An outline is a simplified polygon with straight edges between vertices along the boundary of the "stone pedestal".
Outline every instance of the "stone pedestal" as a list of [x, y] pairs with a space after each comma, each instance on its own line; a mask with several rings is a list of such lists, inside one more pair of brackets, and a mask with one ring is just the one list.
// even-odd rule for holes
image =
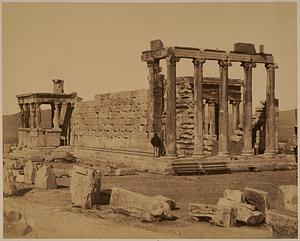
[[59, 128], [57, 129], [47, 129], [45, 133], [46, 145], [48, 147], [55, 147], [60, 146], [60, 141], [61, 131], [63, 131]]

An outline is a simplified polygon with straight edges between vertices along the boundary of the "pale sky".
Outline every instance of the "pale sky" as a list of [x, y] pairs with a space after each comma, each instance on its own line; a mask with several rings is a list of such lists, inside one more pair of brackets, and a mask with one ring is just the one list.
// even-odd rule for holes
[[[3, 114], [11, 114], [19, 111], [16, 98], [17, 94], [33, 92], [52, 92], [52, 79], [59, 78], [65, 80], [65, 93], [76, 92], [85, 100], [92, 100], [95, 94], [137, 89], [148, 88], [148, 71], [146, 63], [141, 61], [141, 52], [150, 49], [149, 40], [161, 39], [165, 46], [179, 46], [228, 50], [232, 50], [234, 42], [247, 42], [254, 43], [258, 52], [260, 44], [264, 44], [265, 52], [272, 53], [279, 68], [276, 72], [276, 96], [279, 100], [281, 110], [296, 108], [297, 98], [297, 34], [296, 30], [297, 10], [296, 3], [171, 3], [167, 4], [157, 3], [144, 3], [140, 4], [124, 3], [107, 4], [101, 3], [3, 3], [2, 7], [3, 27]], [[265, 99], [266, 87], [266, 73], [264, 65], [258, 64], [253, 71], [253, 98], [255, 107], [259, 100]], [[193, 65], [191, 60], [179, 60], [177, 71], [177, 76], [193, 75]], [[204, 65], [204, 76], [219, 76], [218, 63], [210, 61]], [[229, 70], [229, 77], [244, 79], [243, 68], [236, 62]], [[163, 73], [166, 73], [166, 65], [162, 60]]]

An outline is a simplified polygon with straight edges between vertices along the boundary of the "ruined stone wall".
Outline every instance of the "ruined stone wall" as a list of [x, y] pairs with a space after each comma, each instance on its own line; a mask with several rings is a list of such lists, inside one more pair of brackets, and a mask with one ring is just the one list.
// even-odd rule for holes
[[100, 148], [129, 151], [146, 152], [152, 153], [152, 147], [148, 133], [148, 107], [147, 103], [148, 99], [148, 90], [136, 90], [105, 94], [99, 94], [95, 96], [95, 100], [79, 102], [76, 103], [72, 119], [72, 129], [74, 141], [74, 146], [93, 148]]
[[[194, 134], [193, 136], [194, 128], [194, 99], [193, 101], [194, 90], [193, 77], [178, 77], [176, 83], [176, 123], [177, 127], [176, 131], [177, 143], [177, 151], [179, 155], [188, 155], [188, 156], [193, 154], [194, 142]], [[204, 150], [207, 155], [211, 154], [211, 149], [212, 144], [211, 140], [207, 140], [207, 136], [204, 136]]]

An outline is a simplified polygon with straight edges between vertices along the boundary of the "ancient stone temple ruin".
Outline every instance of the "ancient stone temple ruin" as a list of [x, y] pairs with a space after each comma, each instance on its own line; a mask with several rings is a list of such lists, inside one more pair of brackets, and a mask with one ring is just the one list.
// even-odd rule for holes
[[[56, 147], [62, 145], [70, 145], [70, 120], [77, 94], [78, 93], [64, 94], [64, 81], [58, 79], [53, 81], [54, 86], [53, 93], [32, 93], [17, 95], [18, 102], [20, 109], [20, 127], [18, 130], [18, 142], [19, 146], [36, 147]], [[46, 105], [51, 105], [51, 128], [42, 128], [41, 123], [41, 105]]]
[[[212, 155], [223, 157], [238, 154], [249, 156], [256, 154], [275, 154], [278, 143], [278, 102], [275, 98], [275, 71], [277, 67], [271, 54], [264, 53], [263, 46], [260, 46], [260, 53], [256, 53], [254, 45], [240, 43], [234, 44], [234, 51], [228, 51], [192, 48], [186, 47], [164, 47], [160, 40], [151, 41], [151, 49], [142, 53], [141, 59], [146, 62], [149, 69], [149, 89], [95, 95], [94, 101], [82, 101], [76, 93], [64, 94], [64, 80], [53, 80], [54, 86], [54, 93], [39, 93], [23, 94], [17, 96], [21, 112], [19, 135], [19, 145], [31, 147], [55, 147], [65, 145], [73, 146], [79, 153], [94, 152], [106, 158], [122, 155], [122, 158], [131, 156], [147, 157], [153, 156], [153, 148], [151, 144], [151, 139], [156, 132], [162, 142], [161, 155], [172, 159], [179, 156], [200, 157]], [[266, 92], [266, 100], [254, 116], [252, 110], [252, 71], [256, 64], [265, 64], [267, 81]], [[176, 77], [176, 66], [181, 58], [189, 58], [194, 67], [194, 76]], [[52, 127], [48, 129], [41, 128], [41, 104], [48, 104], [51, 108], [51, 117]], [[245, 76], [240, 79], [228, 79], [228, 73], [232, 62], [239, 62], [244, 70]], [[219, 72], [219, 77], [203, 77], [203, 70], [206, 61], [216, 61]], [[242, 145], [240, 153], [230, 153], [229, 142], [234, 140]], [[163, 59], [167, 64], [166, 75], [161, 74], [162, 69], [159, 64]]]
[[[176, 65], [181, 58], [190, 59], [194, 66], [193, 91], [194, 112], [193, 131], [194, 140], [193, 151], [193, 156], [199, 157], [204, 156], [204, 133], [203, 129], [204, 121], [204, 116], [203, 100], [208, 98], [204, 96], [204, 83], [203, 70], [206, 61], [214, 61], [218, 62], [220, 75], [218, 96], [217, 100], [219, 116], [218, 117], [218, 156], [229, 156], [228, 146], [229, 134], [228, 104], [230, 99], [228, 72], [232, 62], [239, 62], [244, 69], [245, 74], [243, 84], [243, 118], [242, 122], [243, 126], [243, 146], [242, 155], [253, 155], [252, 120], [252, 71], [256, 64], [265, 64], [267, 76], [266, 95], [266, 113], [265, 120], [266, 124], [265, 147], [264, 154], [275, 154], [278, 141], [275, 124], [276, 115], [275, 106], [275, 70], [277, 66], [274, 62], [272, 54], [264, 53], [263, 46], [260, 46], [260, 52], [257, 54], [253, 44], [235, 43], [233, 51], [214, 50], [185, 47], [164, 47], [160, 40], [151, 41], [151, 50], [142, 52], [142, 61], [146, 61], [150, 74], [150, 92], [151, 100], [156, 99], [156, 92], [155, 87], [158, 85], [161, 69], [159, 65], [160, 61], [165, 60], [167, 64], [167, 77], [165, 91], [166, 103], [163, 111], [153, 100], [153, 107], [150, 111], [151, 125], [153, 132], [161, 133], [162, 117], [161, 113], [164, 111], [165, 115], [165, 141], [166, 155], [171, 156], [177, 156], [177, 125], [176, 116], [177, 110], [176, 105], [177, 101], [176, 88], [177, 79], [176, 72]], [[236, 108], [234, 116], [239, 111]], [[236, 119], [232, 122], [236, 124]]]

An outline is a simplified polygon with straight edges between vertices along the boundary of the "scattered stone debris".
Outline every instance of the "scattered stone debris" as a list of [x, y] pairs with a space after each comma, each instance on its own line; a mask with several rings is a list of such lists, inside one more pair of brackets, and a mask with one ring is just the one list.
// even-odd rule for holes
[[32, 232], [32, 228], [29, 224], [22, 211], [10, 209], [5, 208], [3, 214], [3, 226], [4, 238], [17, 238], [21, 236], [25, 236]]
[[293, 238], [297, 237], [298, 229], [298, 222], [297, 213], [290, 212], [272, 209], [268, 210], [266, 210], [266, 223], [270, 225], [272, 228], [276, 236], [287, 237], [293, 237]]
[[72, 154], [69, 152], [59, 148], [53, 150], [50, 154], [46, 156], [45, 161], [48, 162], [53, 162], [51, 161], [58, 162], [67, 162], [72, 163], [77, 162], [77, 158]]
[[175, 200], [172, 199], [164, 196], [162, 195], [155, 195], [157, 196], [152, 196], [155, 198], [161, 201], [168, 203], [169, 206], [171, 210], [179, 209], [176, 207], [176, 203]]
[[269, 196], [267, 192], [251, 188], [246, 187], [244, 190], [244, 194], [245, 202], [251, 204], [252, 204], [258, 209], [256, 210], [263, 212], [261, 213], [265, 213], [265, 210], [269, 208]]
[[72, 176], [71, 180], [70, 189], [73, 207], [74, 206], [85, 208], [91, 208], [93, 205], [98, 204], [99, 200], [100, 191], [101, 185], [101, 181], [99, 173], [93, 168], [84, 166], [74, 165], [72, 172]]
[[296, 238], [298, 233], [298, 221], [297, 217], [298, 217], [297, 207], [298, 203], [297, 186], [295, 185], [283, 185], [278, 188], [277, 203], [277, 209], [266, 210], [266, 223], [272, 227], [274, 233], [279, 237], [291, 237]]
[[111, 175], [120, 176], [131, 175], [135, 175], [136, 173], [136, 169], [131, 168], [127, 167], [123, 167], [125, 168], [118, 168], [113, 170], [110, 174]]
[[38, 168], [37, 170], [35, 178], [35, 187], [39, 188], [48, 189], [56, 189], [57, 187], [56, 181], [56, 177], [54, 172], [51, 167], [51, 166], [45, 164]]
[[232, 207], [217, 205], [211, 205], [196, 203], [192, 204], [190, 204], [189, 211], [189, 215], [190, 215], [199, 220], [206, 220], [210, 221], [216, 225], [226, 227], [231, 227], [235, 225], [236, 224], [237, 214], [237, 209]]
[[[220, 197], [217, 205], [211, 205], [198, 203], [190, 204], [189, 211], [189, 215], [198, 220], [203, 220], [210, 221], [216, 225], [226, 227], [230, 227], [234, 226], [236, 221], [249, 225], [258, 225], [263, 223], [264, 221], [271, 226], [275, 237], [297, 237], [298, 228], [297, 213], [297, 185], [285, 185], [279, 187], [277, 199], [277, 210], [273, 209], [269, 209], [269, 195], [267, 192], [251, 188], [246, 187], [243, 192], [239, 190], [232, 190], [226, 189], [224, 192], [223, 197]], [[226, 207], [232, 209], [223, 209]]]
[[113, 188], [111, 193], [110, 202], [113, 212], [120, 213], [136, 217], [146, 222], [150, 222], [162, 220], [171, 220], [175, 218], [172, 216], [170, 207], [168, 203], [159, 199], [160, 198], [151, 197], [138, 193], [133, 192], [120, 188]]
[[[189, 213], [190, 215], [199, 219], [204, 217], [208, 217], [215, 224], [221, 226], [227, 227], [231, 227], [235, 225], [237, 221], [249, 225], [256, 225], [260, 224], [264, 221], [265, 217], [264, 213], [265, 209], [269, 207], [268, 193], [258, 190], [250, 188], [245, 188], [244, 192], [237, 190], [232, 190], [226, 189], [224, 192], [223, 197], [220, 197], [217, 205], [198, 204], [190, 204]], [[229, 209], [224, 209], [224, 207], [231, 208], [231, 212]]]
[[230, 200], [226, 199], [221, 197], [218, 202], [217, 205], [218, 206], [228, 206], [234, 208], [236, 207], [237, 209], [237, 220], [245, 223], [249, 225], [256, 225], [262, 223], [264, 219], [264, 216], [262, 212], [255, 210], [255, 206], [248, 204], [243, 203]]
[[5, 165], [3, 167], [3, 195], [6, 196], [14, 196], [17, 191], [17, 189], [15, 185], [15, 177], [13, 175], [12, 171], [12, 167]]
[[24, 173], [23, 174], [19, 174], [16, 178], [16, 182], [23, 183], [25, 182]]
[[28, 184], [34, 184], [35, 180], [35, 176], [36, 176], [37, 169], [36, 164], [35, 166], [31, 160], [28, 160], [24, 168], [24, 182]]
[[297, 212], [298, 208], [298, 200], [297, 196], [298, 190], [296, 185], [283, 185], [278, 188], [278, 192], [277, 207], [279, 210], [285, 210], [295, 212]]

